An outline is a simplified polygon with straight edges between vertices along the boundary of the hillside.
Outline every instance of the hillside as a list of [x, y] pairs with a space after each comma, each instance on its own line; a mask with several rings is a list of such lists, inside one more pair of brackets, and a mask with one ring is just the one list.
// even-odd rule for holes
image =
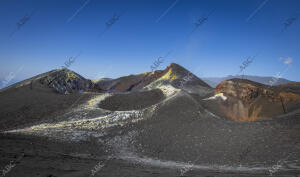
[[259, 177], [274, 175], [294, 175], [300, 172], [299, 158], [300, 132], [299, 106], [300, 100], [299, 83], [291, 83], [272, 87], [245, 79], [233, 79], [222, 82], [214, 89], [186, 69], [172, 62], [166, 69], [121, 77], [116, 79], [107, 79], [96, 81], [89, 80], [70, 70], [54, 70], [15, 84], [0, 91], [0, 118], [1, 142], [0, 146], [1, 164], [5, 164], [11, 161], [16, 162], [22, 157], [22, 163], [9, 173], [14, 176], [33, 176], [37, 174], [44, 176], [89, 176], [91, 170], [100, 162], [101, 168], [97, 173], [98, 176], [199, 176], [232, 176], [237, 177], [242, 175]]
[[200, 78], [203, 80], [208, 83], [211, 87], [215, 88], [218, 84], [225, 80], [228, 80], [236, 78], [243, 79], [245, 79], [260, 83], [266, 85], [277, 85], [286, 84], [291, 82], [293, 82], [283, 78], [268, 77], [268, 76], [265, 77], [261, 76], [257, 76], [243, 75], [245, 76], [239, 75], [234, 75], [236, 76], [228, 75], [230, 76], [222, 77], [206, 77]]
[[[232, 80], [222, 81], [216, 88], [215, 93], [215, 97], [211, 99], [207, 99], [208, 107], [212, 107], [221, 115], [235, 121], [253, 121], [258, 120], [269, 119], [286, 114], [299, 110], [300, 104], [300, 97], [299, 90], [290, 88], [290, 85], [296, 85], [294, 84], [289, 84], [276, 86], [272, 87], [248, 80], [236, 79], [230, 79]], [[216, 95], [222, 98], [223, 99], [217, 99]]]

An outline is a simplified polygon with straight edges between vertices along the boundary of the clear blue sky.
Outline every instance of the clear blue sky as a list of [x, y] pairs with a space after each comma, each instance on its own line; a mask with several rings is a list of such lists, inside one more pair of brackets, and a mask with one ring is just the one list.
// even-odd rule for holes
[[[149, 71], [152, 64], [158, 57], [164, 56], [171, 50], [170, 55], [165, 58], [159, 69], [163, 69], [172, 62], [178, 63], [201, 77], [217, 77], [237, 74], [241, 63], [250, 56], [258, 55], [246, 69], [244, 73], [249, 75], [274, 76], [279, 72], [286, 70], [283, 77], [291, 80], [300, 81], [300, 52], [300, 24], [299, 19], [295, 20], [285, 31], [281, 32], [287, 19], [300, 12], [300, 0], [117, 0], [0, 0], [0, 81], [12, 72], [16, 80], [22, 80], [53, 69], [60, 68], [69, 57], [81, 54], [69, 68], [87, 78], [94, 79], [101, 77], [117, 77]], [[190, 34], [194, 28], [196, 20], [215, 10], [208, 18], [194, 33]], [[122, 14], [118, 21], [113, 24], [106, 32], [102, 33], [107, 23], [115, 14]], [[16, 32], [17, 25], [25, 15], [34, 12], [30, 19]], [[283, 63], [288, 60], [289, 65]]]

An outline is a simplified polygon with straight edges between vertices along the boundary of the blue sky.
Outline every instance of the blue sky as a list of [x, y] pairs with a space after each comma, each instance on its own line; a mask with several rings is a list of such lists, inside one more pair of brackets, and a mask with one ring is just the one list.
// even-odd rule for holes
[[[245, 75], [276, 76], [279, 72], [283, 72], [282, 77], [300, 82], [299, 58], [300, 24], [299, 19], [295, 20], [287, 29], [282, 32], [285, 21], [300, 12], [300, 0], [294, 0], [41, 0], [0, 0], [0, 80], [12, 75], [15, 80], [22, 80], [53, 69], [60, 68], [72, 56], [80, 55], [69, 68], [89, 79], [95, 79], [101, 77], [117, 77], [149, 71], [154, 61], [170, 52], [158, 69], [163, 69], [172, 62], [178, 63], [201, 77], [218, 77], [238, 74], [240, 66], [249, 57], [257, 55], [252, 62], [245, 70]], [[197, 19], [208, 16], [206, 15], [214, 11], [203, 24], [192, 33]], [[106, 26], [105, 24], [115, 15], [122, 15], [109, 29], [102, 33]], [[16, 31], [18, 22], [27, 14], [33, 13], [30, 19]]]

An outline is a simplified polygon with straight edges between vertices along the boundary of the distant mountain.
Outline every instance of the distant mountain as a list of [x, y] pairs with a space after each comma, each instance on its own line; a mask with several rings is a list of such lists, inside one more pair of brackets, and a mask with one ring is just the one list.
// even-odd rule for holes
[[273, 84], [274, 85], [286, 84], [292, 82], [294, 82], [283, 78], [278, 78], [266, 76], [267, 77], [261, 76], [256, 76], [244, 75], [244, 77], [241, 76], [243, 75], [238, 75], [232, 76], [234, 75], [228, 75], [230, 76], [222, 77], [206, 77], [200, 78], [212, 87], [214, 87], [214, 88], [221, 82], [225, 80], [234, 79], [234, 78], [245, 79], [260, 83], [266, 85], [271, 85], [272, 82]]
[[21, 80], [13, 79], [9, 81], [9, 82], [4, 79], [0, 79], [0, 89], [1, 89], [14, 84], [20, 81]]
[[221, 82], [215, 82], [211, 80], [208, 78], [201, 78], [201, 79], [213, 88], [215, 88], [218, 84], [219, 83]]

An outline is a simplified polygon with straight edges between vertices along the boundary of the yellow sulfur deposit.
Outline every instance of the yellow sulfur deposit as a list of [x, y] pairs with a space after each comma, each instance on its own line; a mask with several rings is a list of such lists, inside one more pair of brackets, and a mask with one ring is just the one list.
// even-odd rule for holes
[[74, 73], [68, 72], [67, 73], [67, 79], [76, 79], [77, 77]]
[[173, 73], [171, 67], [168, 72], [157, 80], [173, 80], [177, 78], [176, 73]]

